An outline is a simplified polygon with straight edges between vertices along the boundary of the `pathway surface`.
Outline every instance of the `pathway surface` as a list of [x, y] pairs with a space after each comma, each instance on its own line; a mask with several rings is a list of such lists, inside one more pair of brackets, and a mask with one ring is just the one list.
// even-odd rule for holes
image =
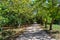
[[18, 40], [57, 40], [53, 38], [52, 38], [49, 36], [48, 35], [45, 31], [44, 32], [42, 28], [40, 28], [39, 24], [32, 24], [31, 26], [26, 28], [26, 32], [23, 33], [25, 34], [19, 35], [20, 36], [15, 39]]

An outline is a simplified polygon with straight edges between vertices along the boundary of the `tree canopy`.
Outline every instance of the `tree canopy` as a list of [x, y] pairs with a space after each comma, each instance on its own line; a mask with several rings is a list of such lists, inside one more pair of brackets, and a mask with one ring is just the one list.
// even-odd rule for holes
[[59, 19], [60, 19], [60, 2], [56, 0], [0, 0], [0, 25], [16, 25], [14, 26], [21, 24], [19, 25], [24, 24], [29, 24], [34, 22], [34, 20], [38, 22], [42, 21], [40, 22], [46, 24], [46, 23], [50, 23], [50, 28], [52, 25], [54, 20]]

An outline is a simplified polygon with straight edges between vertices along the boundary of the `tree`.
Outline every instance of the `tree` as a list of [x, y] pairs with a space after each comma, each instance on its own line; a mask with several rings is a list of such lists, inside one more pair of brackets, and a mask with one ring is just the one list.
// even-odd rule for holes
[[28, 24], [30, 20], [34, 21], [32, 20], [33, 18], [33, 13], [32, 15], [33, 11], [32, 13], [33, 10], [31, 5], [31, 1], [29, 0], [1, 0], [0, 3], [1, 8], [0, 6], [1, 11], [0, 9], [1, 16], [2, 16], [9, 19], [9, 21], [7, 25], [16, 25], [14, 26], [27, 23], [28, 20]]
[[[45, 22], [45, 26], [46, 28], [47, 21], [50, 20], [50, 29], [48, 30], [52, 30], [52, 26], [53, 22], [56, 18], [59, 18], [58, 14], [59, 15], [60, 15], [59, 10], [60, 12], [60, 7], [57, 6], [59, 5], [57, 1], [58, 0], [36, 0], [34, 7], [35, 6], [34, 8], [37, 10], [38, 10], [38, 14], [39, 16], [37, 17], [41, 17], [42, 15], [42, 17]], [[38, 5], [37, 3], [38, 1]], [[36, 6], [36, 4], [37, 4], [37, 5]]]
[[52, 25], [54, 21], [55, 19], [56, 21], [56, 17], [59, 18], [57, 17], [60, 13], [59, 12], [60, 8], [58, 4], [57, 0], [53, 0], [49, 2], [53, 3], [52, 4], [50, 7], [50, 11], [49, 9], [50, 13], [51, 21], [50, 26], [50, 30], [52, 30]]

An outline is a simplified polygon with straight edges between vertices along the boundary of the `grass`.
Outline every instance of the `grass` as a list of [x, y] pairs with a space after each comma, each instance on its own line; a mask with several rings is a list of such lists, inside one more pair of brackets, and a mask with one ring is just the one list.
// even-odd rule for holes
[[[53, 26], [52, 29], [53, 30], [60, 31], [60, 25], [55, 24], [51, 25]], [[47, 24], [48, 28], [46, 29], [49, 29], [49, 24], [48, 26]]]
[[57, 30], [60, 31], [60, 25], [54, 24], [53, 25], [53, 30]]
[[58, 32], [52, 35], [58, 40], [60, 40], [60, 25], [54, 24], [53, 25], [53, 30], [57, 31]]
[[[57, 39], [55, 40], [60, 40], [60, 25], [54, 24], [53, 25], [51, 34], [48, 34], [53, 38]], [[48, 26], [47, 31], [49, 29], [49, 25], [46, 26]]]

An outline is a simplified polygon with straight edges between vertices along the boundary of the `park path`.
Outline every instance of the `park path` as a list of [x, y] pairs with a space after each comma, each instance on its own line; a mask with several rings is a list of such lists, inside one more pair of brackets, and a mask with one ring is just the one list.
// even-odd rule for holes
[[53, 38], [52, 38], [49, 36], [48, 35], [42, 28], [40, 28], [39, 24], [32, 24], [31, 26], [26, 28], [26, 32], [23, 33], [25, 34], [19, 35], [20, 36], [15, 39], [17, 40], [57, 40]]

